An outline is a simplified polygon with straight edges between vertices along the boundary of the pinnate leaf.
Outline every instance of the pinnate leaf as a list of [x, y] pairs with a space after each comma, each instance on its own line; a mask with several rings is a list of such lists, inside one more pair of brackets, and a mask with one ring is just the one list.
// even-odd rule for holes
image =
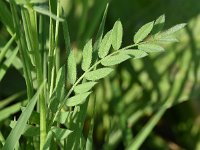
[[88, 96], [89, 96], [91, 92], [85, 92], [87, 93], [82, 93], [74, 96], [68, 99], [67, 98], [66, 105], [70, 107], [78, 105], [83, 104]]
[[112, 45], [115, 50], [118, 50], [121, 46], [123, 34], [123, 28], [121, 22], [122, 21], [117, 20], [119, 21], [116, 21], [112, 30]]
[[146, 38], [153, 28], [154, 22], [152, 22], [154, 21], [150, 22], [144, 25], [138, 30], [134, 36], [134, 43], [136, 43], [136, 44], [140, 42]]
[[92, 40], [89, 40], [85, 46], [84, 47], [83, 52], [83, 56], [82, 65], [81, 66], [84, 71], [88, 70], [89, 66], [90, 67], [92, 59]]
[[75, 93], [80, 93], [78, 94], [88, 92], [90, 89], [91, 91], [91, 88], [98, 82], [85, 82], [87, 83], [80, 84], [75, 87], [74, 90]]
[[129, 55], [123, 53], [119, 53], [119, 54], [111, 56], [105, 57], [106, 58], [102, 59], [101, 64], [104, 66], [110, 66], [114, 65], [119, 64], [128, 59], [131, 58]]
[[102, 68], [86, 73], [85, 78], [88, 80], [98, 80], [105, 77], [110, 74], [113, 70], [112, 68]]
[[106, 56], [109, 52], [111, 45], [112, 41], [111, 36], [112, 38], [111, 34], [112, 36], [112, 30], [108, 32], [107, 32], [103, 39], [102, 40], [100, 44], [98, 54], [100, 58], [102, 58]]
[[150, 44], [145, 43], [147, 44], [142, 44], [138, 46], [138, 49], [142, 50], [146, 52], [150, 52], [148, 53], [153, 52], [160, 52], [164, 51], [164, 48], [158, 45], [149, 43]]
[[76, 62], [73, 51], [70, 51], [69, 57], [68, 58], [67, 73], [67, 77], [70, 83], [73, 84], [75, 83], [77, 74], [76, 67]]

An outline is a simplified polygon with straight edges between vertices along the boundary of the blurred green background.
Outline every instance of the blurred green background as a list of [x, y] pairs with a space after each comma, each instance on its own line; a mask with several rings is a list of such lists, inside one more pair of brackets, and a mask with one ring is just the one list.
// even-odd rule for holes
[[[97, 99], [94, 135], [94, 145], [96, 149], [103, 149], [105, 145], [109, 145], [110, 149], [122, 149], [133, 140], [138, 133], [142, 131], [144, 126], [148, 124], [150, 120], [157, 111], [166, 101], [170, 102], [166, 111], [143, 144], [140, 149], [143, 150], [180, 150], [184, 149], [189, 150], [200, 150], [200, 70], [199, 66], [200, 54], [200, 0], [138, 0], [111, 0], [110, 2], [108, 14], [106, 22], [105, 32], [111, 29], [115, 21], [119, 18], [122, 22], [124, 31], [123, 45], [127, 45], [131, 43], [135, 32], [144, 24], [150, 21], [154, 20], [162, 14], [166, 14], [166, 20], [165, 29], [166, 29], [176, 24], [184, 22], [188, 24], [187, 27], [176, 35], [180, 42], [178, 43], [164, 45], [166, 52], [158, 54], [154, 54], [141, 60], [131, 60], [123, 63], [116, 67], [115, 73], [105, 79], [95, 88], [96, 98]], [[104, 10], [108, 0], [61, 0], [63, 8], [68, 20], [72, 45], [77, 51], [77, 59], [86, 41], [92, 37], [95, 37]], [[23, 78], [13, 65], [7, 72], [0, 84], [0, 99], [2, 100], [12, 95], [25, 90], [25, 83]], [[9, 130], [7, 127], [10, 119], [20, 111], [19, 107], [8, 116], [0, 119], [0, 128], [6, 136]], [[0, 47], [4, 45], [8, 36], [4, 26], [0, 24]], [[85, 124], [85, 134], [87, 134], [88, 126], [92, 112], [90, 110], [93, 101], [91, 97], [88, 113], [88, 118]], [[21, 96], [13, 99], [9, 105], [11, 106], [24, 99]], [[60, 36], [60, 46], [64, 49], [64, 42]]]

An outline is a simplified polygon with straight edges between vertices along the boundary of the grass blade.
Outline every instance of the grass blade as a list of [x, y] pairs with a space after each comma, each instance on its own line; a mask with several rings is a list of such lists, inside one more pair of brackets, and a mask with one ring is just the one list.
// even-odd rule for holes
[[38, 99], [39, 95], [41, 92], [44, 86], [44, 82], [40, 87], [37, 92], [32, 98], [25, 109], [20, 116], [15, 127], [12, 129], [9, 135], [6, 140], [5, 145], [4, 145], [2, 150], [13, 150], [16, 144], [19, 140], [26, 126], [26, 124], [29, 118], [30, 117], [33, 110]]

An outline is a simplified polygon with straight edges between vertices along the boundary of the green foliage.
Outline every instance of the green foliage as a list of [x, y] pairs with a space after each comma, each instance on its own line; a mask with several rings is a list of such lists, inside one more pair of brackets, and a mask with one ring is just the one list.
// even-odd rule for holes
[[121, 46], [123, 35], [123, 28], [121, 22], [122, 21], [117, 20], [119, 21], [116, 21], [113, 27], [112, 32], [112, 45], [115, 50], [118, 50]]
[[[26, 84], [27, 96], [26, 105], [17, 121], [11, 121], [10, 125], [12, 129], [5, 141], [3, 136], [1, 136], [1, 142], [4, 150], [17, 148], [24, 149], [23, 144], [20, 143], [20, 137], [24, 136], [25, 143], [33, 149], [67, 149], [80, 149], [84, 147], [92, 150], [95, 121], [95, 116], [97, 110], [98, 98], [105, 99], [110, 98], [113, 92], [115, 98], [121, 92], [116, 86], [119, 82], [114, 82], [116, 85], [110, 85], [107, 77], [114, 71], [114, 67], [129, 59], [140, 59], [154, 52], [163, 52], [164, 48], [160, 44], [160, 42], [175, 42], [177, 41], [172, 34], [183, 28], [186, 24], [179, 24], [163, 32], [162, 30], [165, 22], [164, 14], [157, 19], [142, 26], [133, 37], [134, 43], [124, 47], [122, 42], [124, 33], [122, 24], [119, 20], [115, 22], [113, 28], [104, 35], [104, 29], [108, 6], [106, 8], [95, 40], [88, 38], [88, 42], [81, 48], [70, 42], [70, 34], [74, 31], [70, 31], [65, 17], [63, 17], [64, 13], [59, 1], [40, 1], [36, 0], [30, 1], [22, 1], [14, 0], [9, 2], [11, 11], [5, 7], [2, 11], [7, 12], [13, 17], [13, 22], [4, 18], [0, 15], [2, 21], [11, 36], [10, 40], [2, 47], [0, 55], [0, 81], [2, 80], [8, 68], [12, 65], [17, 68], [25, 80]], [[122, 141], [127, 149], [138, 149], [147, 137], [172, 102], [167, 101], [162, 104], [160, 108], [139, 133], [133, 138], [130, 128], [126, 128], [128, 123], [132, 125], [138, 119], [150, 109], [148, 107], [151, 103], [144, 107], [144, 111], [137, 111], [131, 114], [129, 109], [125, 110], [127, 104], [132, 106], [131, 102], [122, 103], [116, 101], [114, 112], [117, 118], [113, 117], [114, 122], [119, 121], [116, 128], [121, 128], [117, 132], [118, 136], [112, 135], [115, 128], [111, 123], [113, 121], [107, 116], [102, 116], [107, 127], [108, 135], [107, 134], [105, 149], [110, 147], [110, 142], [117, 146], [117, 138], [128, 133]], [[13, 100], [7, 100], [0, 102], [0, 107], [3, 108], [0, 112], [0, 121], [6, 119], [14, 113], [19, 112], [22, 105], [22, 102], [7, 106]], [[100, 79], [104, 79], [106, 95], [102, 95], [98, 90], [98, 84]], [[58, 41], [64, 36], [65, 52], [62, 51]], [[78, 34], [79, 38], [83, 32], [85, 24], [83, 19]], [[89, 124], [88, 133], [83, 136], [83, 129]], [[87, 12], [88, 3], [84, 0], [84, 7]], [[91, 113], [88, 109], [92, 102], [93, 108]], [[63, 27], [63, 32], [59, 32], [60, 23]], [[82, 59], [79, 63], [78, 58], [82, 54]], [[92, 117], [88, 122], [89, 112]], [[107, 109], [103, 104], [102, 109]], [[135, 110], [136, 104], [131, 111]], [[50, 19], [47, 26], [47, 19]], [[13, 61], [18, 60], [18, 64]], [[123, 83], [122, 87], [127, 87]], [[149, 112], [154, 112], [151, 108]], [[130, 92], [135, 94], [135, 91]], [[129, 115], [132, 115], [130, 120]]]
[[146, 38], [149, 34], [153, 28], [154, 22], [150, 22], [144, 25], [138, 30], [134, 36], [134, 41], [136, 44], [140, 42]]

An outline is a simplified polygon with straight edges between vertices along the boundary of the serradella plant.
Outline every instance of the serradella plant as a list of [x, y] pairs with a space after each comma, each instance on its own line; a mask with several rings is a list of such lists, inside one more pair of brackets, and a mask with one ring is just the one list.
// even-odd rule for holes
[[[95, 40], [93, 39], [88, 40], [83, 49], [82, 54], [81, 68], [83, 73], [80, 75], [77, 74], [77, 64], [74, 50], [71, 46], [69, 33], [67, 23], [67, 21], [60, 16], [61, 8], [59, 1], [57, 3], [56, 16], [52, 12], [52, 2], [49, 2], [49, 10], [42, 6], [38, 5], [39, 1], [33, 1], [30, 3], [26, 1], [17, 1], [11, 0], [9, 1], [13, 22], [7, 25], [8, 32], [12, 35], [11, 41], [16, 40], [17, 46], [13, 58], [19, 52], [19, 56], [23, 69], [22, 75], [24, 76], [26, 82], [28, 103], [25, 108], [22, 108], [22, 113], [16, 121], [12, 121], [10, 125], [13, 128], [7, 138], [3, 147], [4, 150], [17, 148], [20, 144], [19, 140], [22, 135], [32, 139], [32, 148], [38, 148], [40, 144], [40, 149], [50, 149], [56, 142], [56, 147], [60, 149], [87, 149], [91, 148], [91, 135], [86, 139], [83, 137], [82, 132], [86, 116], [89, 97], [92, 92], [92, 88], [102, 79], [109, 75], [114, 70], [113, 66], [117, 65], [129, 59], [140, 59], [154, 52], [162, 52], [165, 50], [159, 43], [177, 42], [177, 40], [172, 34], [184, 27], [186, 24], [179, 24], [167, 30], [162, 31], [165, 21], [164, 14], [154, 21], [147, 23], [138, 30], [133, 37], [133, 43], [122, 48], [123, 31], [123, 27], [120, 20], [116, 21], [112, 29], [103, 36], [105, 22], [108, 6], [105, 11], [100, 27]], [[64, 36], [66, 47], [66, 59], [64, 65], [60, 66], [60, 55], [58, 42], [59, 28], [62, 23]], [[45, 24], [47, 20], [47, 16], [49, 16], [49, 27], [48, 35], [44, 33], [47, 32]], [[5, 52], [0, 54], [4, 57]], [[37, 109], [35, 106], [37, 102]], [[39, 141], [38, 134], [40, 138]]]

